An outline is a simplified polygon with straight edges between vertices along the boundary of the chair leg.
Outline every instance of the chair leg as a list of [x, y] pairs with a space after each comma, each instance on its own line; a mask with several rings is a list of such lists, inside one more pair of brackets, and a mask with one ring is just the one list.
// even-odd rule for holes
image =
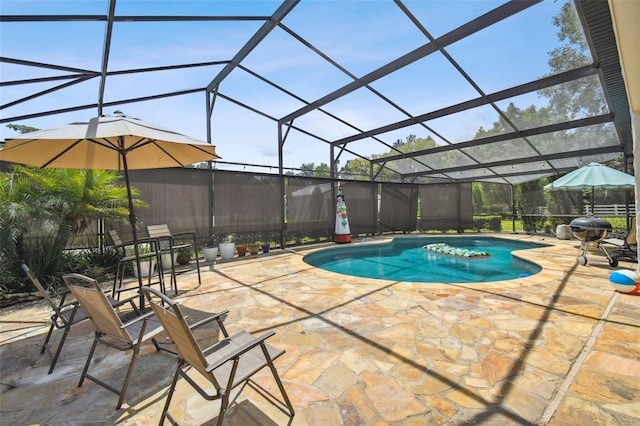
[[116, 267], [116, 270], [113, 283], [112, 296], [115, 300], [116, 296], [116, 291], [117, 281], [119, 273], [120, 266], [120, 262], [119, 261]]
[[200, 285], [201, 283], [201, 276], [200, 269], [199, 256], [197, 243], [194, 235], [194, 242], [193, 246], [195, 253], [196, 262], [198, 277], [198, 281]]
[[198, 277], [198, 281], [200, 285], [201, 283], [201, 277], [200, 266], [197, 249], [195, 249], [196, 255], [196, 262]]
[[48, 375], [52, 373], [54, 369], [64, 344], [68, 335], [70, 331], [70, 325], [66, 324], [65, 328], [64, 326], [64, 331], [59, 342], [56, 350], [54, 355], [53, 356], [50, 368], [48, 372]]
[[98, 342], [98, 337], [97, 332], [94, 337], [94, 340], [85, 365], [81, 374], [81, 377], [78, 384], [78, 387], [81, 387], [84, 381], [86, 375], [94, 353]]
[[[148, 281], [147, 286], [151, 286], [152, 279], [153, 275], [153, 258], [149, 257], [149, 266], [148, 268], [149, 272], [148, 277]], [[160, 276], [161, 272], [159, 271], [158, 270], [159, 280], [160, 282]]]
[[164, 294], [166, 294], [166, 289], [164, 279], [164, 269], [165, 267], [162, 261], [162, 255], [160, 251], [156, 251], [156, 260], [158, 264], [158, 275], [160, 291]]
[[163, 408], [160, 420], [159, 425], [163, 424], [166, 417], [169, 416], [170, 420], [175, 424], [175, 423], [168, 412], [169, 406], [179, 377], [182, 366], [182, 362], [180, 360], [177, 365], [176, 369], [167, 397], [165, 404]]
[[175, 257], [173, 248], [171, 246], [170, 250], [171, 258], [171, 287], [176, 295], [178, 293], [177, 284], [177, 280], [175, 266], [175, 262], [174, 257]]
[[261, 344], [261, 348], [266, 359], [269, 367], [276, 382], [281, 393], [290, 412], [291, 416], [294, 416], [295, 414], [292, 404], [288, 396], [273, 362], [264, 344]]
[[227, 409], [229, 404], [229, 393], [226, 389], [222, 391], [221, 405], [219, 414], [217, 422], [217, 426], [221, 426]]
[[138, 346], [133, 351], [127, 372], [121, 389], [119, 394], [119, 398], [117, 403], [116, 410], [120, 409], [124, 399], [131, 377], [133, 370], [138, 354]]
[[40, 354], [41, 353], [42, 355], [45, 351], [52, 335], [55, 326], [52, 319], [52, 323], [50, 327], [44, 342], [41, 348]]
[[123, 277], [125, 268], [125, 263], [119, 261], [117, 265], [116, 272], [114, 279], [112, 297], [117, 300], [120, 300], [120, 290], [122, 286]]

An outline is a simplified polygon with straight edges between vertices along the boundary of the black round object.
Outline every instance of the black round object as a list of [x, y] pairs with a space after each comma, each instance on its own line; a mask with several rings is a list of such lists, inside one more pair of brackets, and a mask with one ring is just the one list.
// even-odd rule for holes
[[570, 222], [570, 227], [573, 234], [577, 239], [584, 241], [598, 241], [604, 239], [612, 229], [611, 225], [607, 220], [591, 217], [583, 217], [575, 219]]
[[577, 218], [571, 221], [570, 224], [571, 227], [576, 227], [598, 229], [611, 230], [612, 228], [611, 224], [607, 221], [603, 219], [591, 217], [580, 217], [582, 218]]

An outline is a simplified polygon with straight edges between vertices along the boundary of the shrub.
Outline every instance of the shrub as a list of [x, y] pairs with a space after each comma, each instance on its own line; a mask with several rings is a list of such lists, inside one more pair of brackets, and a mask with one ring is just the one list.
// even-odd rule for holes
[[473, 226], [476, 231], [479, 232], [483, 229], [487, 229], [493, 232], [501, 232], [501, 224], [502, 220], [501, 216], [498, 215], [494, 216], [473, 216]]

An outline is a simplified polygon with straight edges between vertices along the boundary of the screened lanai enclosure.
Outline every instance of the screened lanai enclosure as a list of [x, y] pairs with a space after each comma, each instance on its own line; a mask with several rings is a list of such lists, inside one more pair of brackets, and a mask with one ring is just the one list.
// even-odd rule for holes
[[[465, 230], [473, 227], [474, 207], [491, 204], [493, 210], [522, 215], [548, 214], [540, 185], [521, 185], [565, 173], [588, 163], [615, 160], [631, 173], [633, 158], [632, 121], [619, 50], [621, 31], [614, 26], [610, 1], [309, 1], [22, 1], [4, 0], [0, 12], [1, 138], [17, 137], [16, 126], [44, 129], [119, 111], [214, 144], [221, 160], [184, 169], [132, 171], [132, 183], [151, 207], [137, 212], [142, 223], [169, 223], [175, 231], [195, 229], [202, 239], [212, 234], [331, 232], [338, 186], [344, 191], [353, 234], [424, 230]], [[583, 214], [583, 199], [574, 194], [554, 194], [558, 214]], [[613, 202], [630, 204], [626, 192]], [[515, 195], [524, 200], [516, 212]]]

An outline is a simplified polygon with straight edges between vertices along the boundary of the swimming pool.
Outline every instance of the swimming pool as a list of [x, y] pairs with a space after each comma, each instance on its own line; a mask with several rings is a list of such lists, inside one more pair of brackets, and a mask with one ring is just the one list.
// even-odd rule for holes
[[[452, 283], [475, 283], [508, 280], [535, 274], [542, 270], [539, 265], [513, 256], [511, 251], [543, 247], [547, 245], [536, 243], [510, 240], [493, 237], [396, 237], [391, 242], [379, 244], [367, 244], [329, 248], [304, 256], [303, 260], [313, 266], [337, 273], [360, 277], [398, 281]], [[460, 258], [426, 251], [422, 246], [434, 243], [445, 243], [451, 246], [490, 253], [490, 258], [476, 259]]]

